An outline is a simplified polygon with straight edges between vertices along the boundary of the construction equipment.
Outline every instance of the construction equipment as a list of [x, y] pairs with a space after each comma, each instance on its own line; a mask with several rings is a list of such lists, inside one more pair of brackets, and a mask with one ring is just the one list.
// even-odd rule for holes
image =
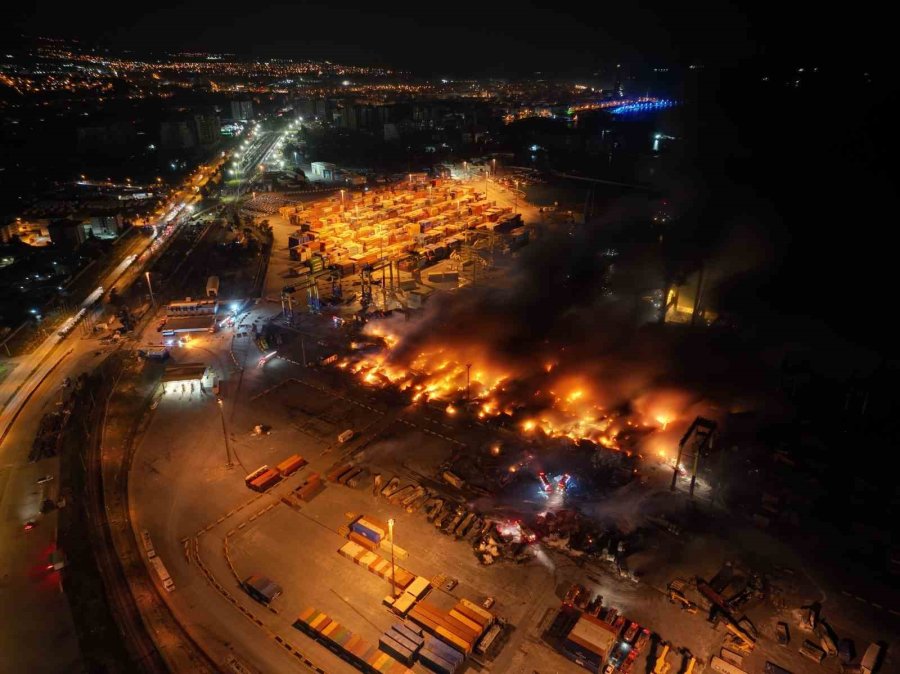
[[726, 637], [726, 645], [748, 655], [755, 648], [756, 642], [755, 638], [740, 627], [728, 617], [724, 616], [725, 622], [725, 626], [729, 634]]
[[667, 589], [668, 593], [668, 598], [671, 603], [680, 605], [681, 609], [693, 615], [698, 612], [698, 608], [696, 604], [685, 597], [685, 590], [687, 586], [687, 581], [680, 579], [674, 579], [669, 585]]
[[668, 674], [671, 668], [671, 664], [666, 661], [666, 659], [670, 650], [670, 645], [664, 641], [660, 643], [661, 650], [656, 659], [653, 670], [653, 674]]
[[680, 674], [693, 674], [695, 667], [697, 663], [697, 659], [691, 654], [689, 650], [685, 649], [682, 651], [684, 656], [683, 665]]

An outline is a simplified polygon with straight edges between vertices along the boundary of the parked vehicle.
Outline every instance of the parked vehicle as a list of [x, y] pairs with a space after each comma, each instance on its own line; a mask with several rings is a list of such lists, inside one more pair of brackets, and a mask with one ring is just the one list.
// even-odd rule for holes
[[255, 600], [267, 606], [272, 601], [283, 593], [283, 588], [272, 580], [264, 576], [256, 575], [251, 575], [242, 582], [242, 588]]

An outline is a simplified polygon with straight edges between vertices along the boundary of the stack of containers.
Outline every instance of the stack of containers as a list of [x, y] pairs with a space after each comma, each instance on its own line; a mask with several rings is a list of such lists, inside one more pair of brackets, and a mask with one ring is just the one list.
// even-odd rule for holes
[[270, 488], [279, 481], [281, 477], [278, 471], [274, 469], [268, 469], [250, 482], [248, 486], [254, 491], [263, 492]]
[[294, 492], [299, 499], [308, 502], [324, 489], [324, 485], [318, 473], [311, 473], [304, 483], [299, 487]]
[[423, 647], [419, 650], [419, 660], [425, 667], [438, 674], [454, 674], [464, 661], [465, 657], [460, 653], [454, 649], [448, 646], [440, 640], [426, 635]]
[[463, 598], [456, 604], [451, 612], [451, 616], [454, 611], [464, 616], [469, 620], [478, 624], [482, 633], [490, 627], [494, 621], [494, 615], [482, 607], [468, 600]]
[[371, 645], [359, 636], [342, 626], [336, 621], [317, 609], [310, 607], [303, 611], [292, 626], [317, 640], [359, 669], [370, 674], [412, 674], [411, 670], [386, 653]]
[[[391, 563], [368, 549], [357, 541], [351, 540], [339, 549], [339, 553], [383, 579], [390, 582], [392, 575]], [[393, 574], [396, 585], [401, 591], [410, 586], [415, 579], [414, 575], [401, 567], [394, 565]]]
[[397, 623], [381, 636], [379, 640], [379, 648], [407, 666], [411, 666], [416, 656], [424, 643], [424, 639], [421, 635], [421, 631], [417, 632], [402, 623]]
[[475, 642], [480, 635], [477, 631], [472, 629], [444, 611], [426, 601], [421, 601], [409, 611], [409, 618], [448, 645], [466, 655], [470, 653]]
[[358, 536], [366, 539], [374, 545], [373, 550], [378, 548], [381, 542], [387, 535], [386, 527], [380, 526], [380, 523], [376, 523], [365, 517], [361, 517], [351, 524], [350, 530]]
[[426, 577], [418, 576], [406, 587], [405, 591], [396, 598], [386, 597], [384, 603], [390, 607], [397, 615], [405, 616], [417, 601], [424, 597], [430, 589], [431, 585]]

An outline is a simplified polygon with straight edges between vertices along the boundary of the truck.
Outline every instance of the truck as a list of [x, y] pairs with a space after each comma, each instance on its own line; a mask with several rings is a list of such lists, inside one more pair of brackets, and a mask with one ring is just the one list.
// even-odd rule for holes
[[268, 605], [272, 601], [283, 593], [283, 588], [272, 580], [264, 576], [258, 575], [251, 575], [242, 582], [242, 587], [247, 594], [255, 600], [264, 605]]
[[345, 443], [351, 440], [354, 436], [354, 432], [352, 429], [348, 429], [339, 434], [337, 439], [339, 443]]
[[153, 543], [148, 530], [144, 529], [141, 532], [141, 538], [142, 546], [149, 559], [155, 556], [155, 551]]
[[175, 588], [174, 582], [164, 564], [159, 556], [154, 556], [148, 559], [156, 574], [167, 592], [172, 592]]
[[206, 286], [206, 296], [209, 298], [217, 298], [219, 293], [219, 276], [209, 276]]

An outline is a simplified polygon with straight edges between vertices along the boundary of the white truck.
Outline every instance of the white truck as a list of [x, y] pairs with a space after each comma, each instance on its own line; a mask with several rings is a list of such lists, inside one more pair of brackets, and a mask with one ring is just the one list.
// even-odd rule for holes
[[172, 592], [175, 588], [174, 582], [159, 556], [154, 556], [148, 559], [154, 569], [164, 588], [168, 592]]

